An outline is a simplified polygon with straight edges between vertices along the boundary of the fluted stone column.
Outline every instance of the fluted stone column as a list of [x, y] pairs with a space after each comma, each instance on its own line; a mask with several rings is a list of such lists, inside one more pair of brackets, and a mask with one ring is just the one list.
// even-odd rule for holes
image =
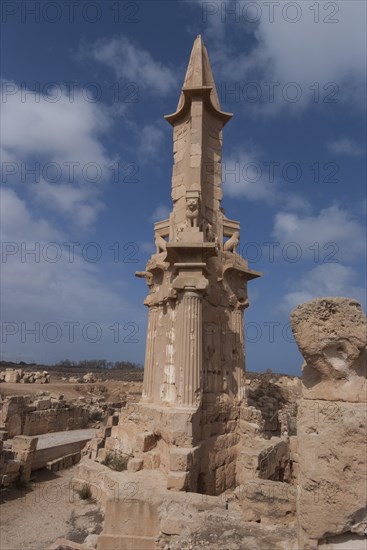
[[176, 383], [176, 366], [175, 362], [176, 346], [176, 305], [172, 301], [167, 304], [167, 310], [166, 314], [167, 318], [167, 330], [166, 334], [165, 357], [163, 375], [163, 381], [161, 393], [162, 402], [171, 403], [175, 403], [177, 394]]
[[244, 398], [244, 393], [245, 389], [244, 384], [245, 352], [244, 331], [244, 308], [240, 307], [236, 307], [231, 313], [232, 329], [236, 337], [236, 354], [235, 377], [237, 385], [237, 398], [240, 400]]
[[146, 350], [144, 368], [144, 377], [142, 393], [142, 397], [144, 401], [148, 402], [152, 401], [153, 395], [153, 383], [154, 369], [155, 349], [157, 334], [158, 313], [159, 309], [156, 305], [149, 306], [148, 315], [148, 321], [146, 345]]
[[179, 304], [178, 321], [179, 346], [178, 353], [178, 363], [180, 370], [180, 388], [179, 393], [181, 397], [180, 405], [189, 406], [195, 406], [197, 403], [201, 380], [202, 358], [202, 298], [200, 293], [193, 290], [184, 290]]

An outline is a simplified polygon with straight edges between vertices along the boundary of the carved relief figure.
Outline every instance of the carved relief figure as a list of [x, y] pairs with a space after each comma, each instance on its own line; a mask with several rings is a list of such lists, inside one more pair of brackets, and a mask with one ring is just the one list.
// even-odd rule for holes
[[205, 241], [208, 242], [217, 242], [217, 240], [213, 230], [213, 226], [208, 222], [205, 220], [204, 220], [201, 225], [202, 226], [202, 230], [205, 236]]
[[156, 249], [156, 253], [165, 252], [166, 250], [167, 242], [157, 231], [155, 234], [155, 241]]
[[223, 246], [225, 252], [226, 251], [236, 253], [236, 251], [239, 241], [239, 231], [235, 231], [229, 239], [225, 242]]
[[197, 197], [192, 197], [188, 196], [186, 202], [186, 215], [189, 227], [198, 227], [199, 213], [199, 198]]
[[178, 225], [177, 228], [176, 240], [177, 242], [181, 240], [180, 239], [182, 233], [188, 226], [187, 220], [185, 220], [185, 221]]
[[226, 270], [224, 278], [225, 286], [229, 294], [229, 305], [233, 308], [241, 307], [246, 308], [249, 304], [247, 293], [247, 287], [246, 283], [242, 277], [237, 274], [234, 270]]

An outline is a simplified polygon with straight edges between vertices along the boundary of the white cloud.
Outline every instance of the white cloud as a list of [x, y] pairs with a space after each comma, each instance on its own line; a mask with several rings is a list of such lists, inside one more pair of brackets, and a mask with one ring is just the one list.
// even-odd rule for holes
[[127, 82], [136, 83], [139, 89], [149, 90], [152, 93], [167, 95], [176, 85], [176, 77], [172, 69], [159, 61], [154, 60], [150, 53], [132, 42], [127, 36], [121, 36], [120, 37], [111, 39], [102, 39], [93, 44], [83, 43], [80, 49], [79, 56], [82, 59], [90, 57], [104, 64], [113, 69], [117, 77]]
[[311, 216], [304, 216], [293, 213], [280, 212], [276, 215], [274, 225], [273, 234], [282, 245], [293, 242], [300, 246], [303, 258], [315, 258], [315, 254], [319, 254], [316, 261], [342, 261], [355, 258], [365, 254], [365, 231], [362, 225], [347, 212], [336, 205], [320, 210], [319, 215]]
[[355, 157], [362, 156], [364, 153], [364, 148], [353, 140], [345, 137], [341, 137], [343, 138], [327, 141], [327, 148], [330, 153]]
[[2, 85], [6, 99], [2, 105], [2, 162], [12, 163], [11, 167], [3, 164], [3, 174], [14, 171], [14, 175], [4, 177], [4, 183], [27, 184], [32, 196], [46, 208], [55, 211], [64, 216], [76, 226], [85, 228], [94, 223], [103, 206], [101, 200], [102, 185], [112, 174], [109, 167], [114, 162], [101, 143], [101, 136], [110, 129], [112, 122], [110, 115], [100, 104], [92, 103], [79, 93], [70, 96], [64, 88], [58, 88], [58, 101], [49, 101], [48, 97], [40, 93], [28, 91], [26, 95], [15, 83], [2, 81]]
[[98, 198], [98, 194], [92, 187], [85, 186], [78, 187], [67, 184], [52, 185], [42, 180], [31, 188], [36, 199], [44, 206], [64, 216], [72, 222], [74, 226], [84, 229], [89, 227], [95, 224], [99, 213], [104, 209], [104, 205]]
[[1, 216], [2, 222], [0, 226], [2, 240], [20, 242], [29, 239], [35, 242], [45, 241], [47, 236], [48, 241], [65, 239], [65, 234], [56, 228], [48, 221], [42, 218], [34, 219], [29, 210], [25, 202], [18, 197], [14, 190], [3, 188], [0, 190], [1, 202], [0, 200]]
[[306, 211], [309, 209], [309, 201], [297, 193], [285, 192], [282, 181], [274, 166], [261, 159], [261, 154], [253, 149], [253, 147], [244, 145], [241, 149], [236, 150], [228, 157], [224, 159], [222, 166], [222, 173], [223, 191], [224, 195], [232, 198], [243, 197], [252, 201], [261, 200], [273, 204], [281, 203], [283, 207], [295, 210]]
[[[27, 90], [27, 96], [15, 83], [2, 81], [2, 88], [8, 90], [5, 100], [2, 104], [2, 146], [8, 154], [12, 154], [21, 162], [36, 156], [36, 160], [61, 163], [66, 162], [78, 162], [83, 166], [91, 162], [97, 163], [102, 168], [112, 163], [99, 138], [108, 131], [112, 123], [108, 111], [99, 104], [87, 101], [83, 94], [76, 92], [72, 95], [68, 94], [66, 89], [58, 87], [58, 101], [50, 101], [48, 96], [40, 93]], [[76, 167], [76, 173], [80, 173]]]
[[[194, 3], [206, 13], [207, 33], [212, 59], [217, 63], [216, 78], [222, 79], [230, 84], [237, 82], [244, 85], [251, 81], [258, 83], [264, 100], [252, 103], [246, 102], [250, 112], [262, 115], [275, 114], [285, 107], [297, 112], [314, 101], [326, 106], [328, 101], [332, 100], [348, 102], [352, 108], [359, 108], [364, 105], [364, 95], [366, 68], [366, 26], [366, 3], [356, 0], [322, 3], [311, 0], [302, 0], [302, 2], [258, 3], [257, 9], [254, 2], [236, 2], [230, 3], [218, 2], [205, 11], [205, 2]], [[234, 46], [234, 39], [246, 33], [248, 40], [241, 41], [248, 48], [240, 53]], [[287, 85], [296, 82], [302, 96], [294, 103], [290, 100], [296, 91]], [[266, 82], [275, 83], [273, 103], [268, 100]], [[337, 84], [327, 88], [328, 82]], [[270, 13], [274, 7], [274, 18]], [[246, 3], [253, 7], [246, 8]], [[251, 45], [252, 38], [256, 44]]]
[[355, 298], [364, 306], [366, 301], [365, 289], [354, 285], [356, 274], [352, 268], [339, 264], [320, 264], [319, 265], [304, 275], [301, 280], [291, 286], [297, 289], [285, 295], [281, 308], [287, 314], [296, 306], [317, 297], [337, 296]]

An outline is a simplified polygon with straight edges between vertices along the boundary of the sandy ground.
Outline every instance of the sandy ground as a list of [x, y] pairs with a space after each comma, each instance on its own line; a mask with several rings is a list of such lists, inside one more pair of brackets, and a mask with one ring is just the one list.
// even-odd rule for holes
[[83, 542], [88, 535], [94, 533], [99, 534], [102, 530], [103, 517], [97, 504], [93, 501], [80, 499], [79, 495], [73, 490], [71, 480], [75, 467], [54, 474], [45, 469], [33, 473], [33, 480], [27, 488], [19, 489], [15, 488], [1, 489], [0, 494], [0, 550], [46, 550], [58, 538], [63, 537], [76, 542]]

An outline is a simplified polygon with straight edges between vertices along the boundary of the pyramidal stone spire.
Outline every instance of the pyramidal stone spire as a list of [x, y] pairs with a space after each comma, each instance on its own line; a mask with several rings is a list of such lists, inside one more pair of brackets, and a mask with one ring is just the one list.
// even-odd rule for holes
[[185, 230], [187, 225], [187, 208], [192, 210], [191, 226], [195, 226], [202, 231], [204, 239], [209, 236], [209, 241], [222, 241], [222, 228], [220, 206], [222, 195], [221, 185], [222, 155], [222, 128], [231, 118], [232, 114], [221, 111], [208, 54], [200, 35], [195, 40], [176, 112], [164, 118], [174, 127], [174, 163], [172, 181], [172, 198], [174, 205], [173, 212], [170, 219], [171, 233], [174, 240], [183, 241], [188, 235]]
[[[238, 253], [240, 223], [225, 217], [221, 208], [222, 192], [222, 129], [233, 115], [221, 111], [207, 51], [199, 35], [195, 40], [176, 112], [164, 118], [173, 126], [172, 210], [168, 219], [157, 222], [154, 227], [156, 251], [149, 260], [145, 271], [135, 274], [146, 279], [150, 291], [144, 303], [148, 306], [148, 322], [142, 398], [139, 407], [141, 423], [159, 439], [160, 466], [168, 475], [167, 486], [172, 489], [198, 491], [215, 494], [233, 486], [235, 473], [236, 421], [245, 398], [244, 311], [249, 304], [247, 296], [247, 282], [261, 275], [248, 268], [248, 262]], [[226, 456], [224, 465], [212, 451], [218, 438], [226, 448], [234, 448]], [[222, 424], [216, 420], [224, 411], [224, 420], [231, 420], [222, 434]], [[129, 442], [125, 450], [130, 454], [135, 452], [134, 443]], [[125, 434], [120, 436], [122, 441], [129, 441]], [[183, 459], [171, 458], [177, 455]], [[224, 469], [229, 475], [223, 476]]]
[[[198, 35], [194, 43], [189, 61], [183, 86], [183, 89], [212, 88], [211, 95], [212, 105], [220, 112], [220, 105], [218, 97], [207, 51], [202, 39], [201, 35]], [[184, 94], [182, 90], [178, 104], [177, 111], [179, 111], [184, 102]]]

